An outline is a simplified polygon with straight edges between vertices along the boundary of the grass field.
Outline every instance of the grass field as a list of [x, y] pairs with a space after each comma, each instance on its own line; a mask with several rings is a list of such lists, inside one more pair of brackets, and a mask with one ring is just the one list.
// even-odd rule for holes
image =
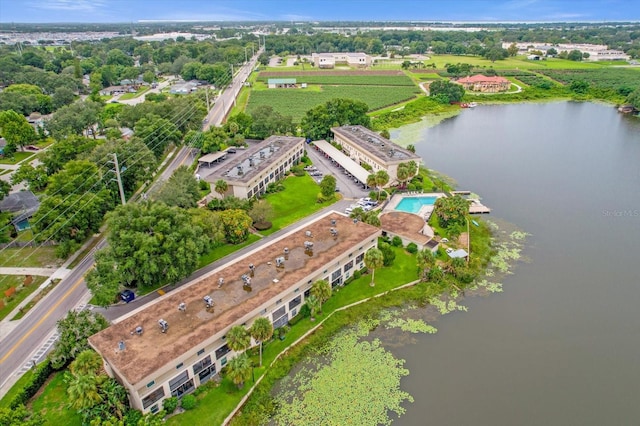
[[33, 152], [28, 152], [18, 151], [13, 154], [13, 157], [9, 158], [0, 158], [0, 164], [5, 164], [14, 165], [31, 157], [35, 155], [35, 153]]
[[[369, 75], [359, 72], [353, 72], [354, 75], [331, 75], [320, 73], [290, 73], [278, 73], [278, 78], [296, 78], [298, 83], [338, 85], [358, 85], [391, 86], [414, 86], [414, 83], [403, 72], [398, 75], [376, 75], [376, 72]], [[263, 76], [257, 77], [259, 81], [267, 82], [269, 78], [277, 78], [268, 74]]]
[[306, 175], [300, 177], [292, 176], [287, 178], [282, 182], [286, 189], [284, 191], [272, 194], [268, 194], [265, 198], [273, 207], [274, 217], [272, 221], [273, 227], [260, 233], [268, 235], [281, 229], [301, 219], [314, 213], [319, 210], [332, 204], [335, 200], [320, 204], [316, 203], [317, 195], [320, 191], [319, 185], [315, 182], [311, 176]]
[[569, 84], [575, 81], [585, 81], [601, 89], [611, 89], [616, 90], [621, 87], [637, 88], [640, 87], [640, 70], [631, 68], [599, 68], [597, 69], [571, 70], [542, 70], [541, 73], [555, 80], [565, 84]]
[[57, 258], [55, 252], [57, 247], [53, 246], [44, 246], [40, 247], [7, 248], [0, 250], [0, 266], [5, 267], [57, 267], [61, 264], [61, 260]]
[[68, 399], [66, 391], [66, 385], [64, 382], [64, 371], [54, 373], [43, 387], [41, 393], [34, 398], [31, 404], [34, 412], [39, 412], [45, 420], [45, 425], [51, 425], [80, 426], [82, 423], [82, 417], [75, 411], [67, 407]]
[[317, 92], [304, 89], [276, 89], [251, 91], [246, 110], [250, 112], [257, 107], [263, 105], [269, 105], [282, 114], [292, 116], [295, 122], [299, 122], [304, 115], [306, 111], [329, 100], [336, 98], [346, 98], [364, 101], [372, 111], [413, 98], [420, 93], [420, 89], [415, 86], [332, 86], [323, 85], [321, 91]]
[[483, 67], [499, 69], [530, 69], [534, 70], [547, 69], [600, 69], [609, 65], [592, 62], [578, 62], [554, 58], [552, 58], [542, 61], [533, 61], [527, 60], [525, 56], [518, 56], [492, 62], [491, 61], [478, 56], [435, 55], [433, 55], [430, 60], [425, 61], [426, 65], [434, 63], [438, 69], [444, 69], [446, 64], [452, 64], [463, 63], [472, 65], [478, 67]]
[[17, 288], [24, 282], [25, 276], [23, 275], [5, 275], [0, 278], [0, 300], [4, 300], [5, 305], [0, 311], [0, 320], [4, 319], [8, 314], [20, 304], [23, 300], [37, 289], [46, 279], [46, 277], [34, 276], [31, 284], [18, 289], [16, 291], [11, 297], [7, 298], [4, 293], [7, 290], [12, 287]]

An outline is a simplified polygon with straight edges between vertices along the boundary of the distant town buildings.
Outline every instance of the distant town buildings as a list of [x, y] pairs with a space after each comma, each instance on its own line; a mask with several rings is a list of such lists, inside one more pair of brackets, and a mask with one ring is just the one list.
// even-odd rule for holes
[[456, 81], [460, 84], [467, 90], [468, 90], [486, 93], [495, 93], [509, 90], [511, 83], [510, 81], [503, 77], [495, 76], [485, 76], [481, 74], [463, 78]]
[[342, 146], [342, 151], [358, 164], [365, 164], [372, 169], [371, 173], [375, 173], [380, 170], [385, 170], [388, 174], [390, 178], [388, 186], [396, 182], [398, 164], [415, 161], [418, 165], [422, 163], [421, 157], [368, 129], [363, 126], [345, 125], [347, 126], [335, 127], [331, 128], [334, 135], [334, 141]]
[[[203, 179], [211, 184], [213, 194], [215, 195], [215, 183], [221, 179], [227, 182], [228, 189], [227, 194], [243, 199], [250, 198], [259, 194], [264, 194], [268, 185], [285, 177], [292, 166], [298, 164], [304, 154], [304, 138], [287, 136], [271, 136], [265, 140], [252, 146], [245, 150], [239, 150], [235, 153], [222, 152], [211, 154], [211, 162], [221, 160], [227, 162], [214, 172]], [[206, 156], [199, 160], [204, 160]]]
[[[553, 47], [558, 53], [564, 51], [569, 52], [573, 50], [577, 50], [584, 54], [586, 53], [589, 55], [583, 60], [590, 61], [627, 61], [631, 58], [623, 51], [608, 49], [606, 45], [584, 44], [565, 44], [533, 43], [522, 42], [515, 43], [520, 54], [527, 54], [535, 51], [539, 51], [545, 53]], [[512, 43], [506, 42], [502, 44], [502, 48], [508, 48]]]
[[339, 53], [312, 53], [312, 60], [315, 66], [319, 68], [333, 68], [337, 65], [346, 65], [352, 67], [370, 67], [372, 62], [372, 57], [362, 52], [348, 53], [350, 52], [343, 52]]

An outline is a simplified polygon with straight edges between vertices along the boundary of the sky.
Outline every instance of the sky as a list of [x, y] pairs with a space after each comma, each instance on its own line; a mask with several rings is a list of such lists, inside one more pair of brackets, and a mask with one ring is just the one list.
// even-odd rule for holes
[[471, 21], [475, 22], [492, 21], [542, 22], [575, 21], [640, 21], [640, 0], [421, 0], [209, 0], [0, 0], [0, 23], [37, 23], [79, 22], [86, 23], [135, 22], [148, 20], [191, 21], [367, 21]]

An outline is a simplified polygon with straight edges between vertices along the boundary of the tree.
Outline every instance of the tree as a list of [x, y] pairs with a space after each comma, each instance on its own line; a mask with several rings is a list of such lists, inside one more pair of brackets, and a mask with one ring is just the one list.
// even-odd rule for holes
[[513, 57], [517, 55], [518, 51], [518, 47], [517, 47], [516, 43], [511, 43], [511, 44], [507, 49], [508, 55]]
[[80, 134], [84, 131], [92, 130], [94, 138], [96, 136], [92, 129], [98, 120], [98, 115], [102, 108], [99, 103], [88, 100], [82, 102], [76, 102], [62, 107], [55, 112], [50, 120], [46, 123], [46, 127], [56, 138], [61, 139], [65, 136], [72, 134]]
[[251, 372], [252, 368], [251, 363], [249, 359], [246, 354], [242, 354], [235, 357], [228, 362], [227, 367], [227, 372], [226, 374], [237, 386], [240, 390], [243, 386], [245, 381], [251, 377]]
[[48, 180], [47, 172], [45, 166], [39, 165], [35, 168], [29, 163], [26, 162], [21, 164], [17, 171], [11, 176], [11, 183], [14, 185], [26, 181], [29, 189], [34, 192], [40, 192], [46, 187]]
[[356, 207], [352, 212], [350, 216], [352, 218], [357, 219], [365, 223], [369, 224], [373, 226], [380, 227], [381, 223], [377, 212], [373, 210], [368, 211], [364, 211], [364, 209], [360, 207]]
[[8, 195], [11, 190], [12, 186], [7, 182], [3, 180], [0, 180], [0, 202], [7, 195]]
[[396, 173], [397, 179], [400, 183], [401, 188], [404, 188], [406, 182], [409, 178], [410, 174], [408, 166], [406, 163], [402, 163], [398, 165]]
[[103, 401], [103, 399], [98, 390], [100, 378], [93, 374], [72, 375], [68, 374], [65, 379], [67, 386], [67, 393], [69, 397], [69, 406], [74, 409], [79, 410], [84, 410], [92, 407]]
[[251, 341], [251, 336], [245, 327], [241, 325], [235, 325], [227, 332], [226, 337], [228, 347], [232, 350], [238, 352], [242, 352], [249, 348]]
[[568, 53], [567, 58], [568, 60], [575, 61], [582, 61], [583, 57], [583, 55], [581, 51], [579, 50], [572, 50]]
[[384, 130], [380, 131], [380, 134], [383, 138], [390, 139], [390, 134], [388, 129], [382, 129]]
[[328, 281], [324, 280], [316, 280], [312, 285], [311, 289], [311, 293], [318, 299], [319, 305], [319, 313], [322, 314], [322, 306], [330, 297], [332, 293], [332, 289], [331, 285]]
[[266, 200], [259, 200], [258, 202], [254, 203], [248, 213], [252, 220], [254, 224], [260, 224], [267, 225], [272, 218], [274, 213], [272, 205]]
[[419, 269], [422, 281], [426, 280], [432, 267], [435, 265], [435, 257], [433, 253], [429, 249], [425, 248], [417, 253], [416, 259], [417, 261], [417, 265]]
[[182, 208], [192, 208], [197, 206], [197, 202], [200, 198], [199, 186], [198, 182], [190, 170], [185, 166], [180, 166], [175, 170], [173, 174], [162, 186], [157, 194], [154, 198], [170, 206], [176, 206]]
[[192, 223], [190, 215], [182, 209], [168, 206], [162, 202], [148, 202], [122, 205], [107, 215], [107, 239], [109, 246], [102, 250], [103, 254], [96, 257], [96, 267], [87, 275], [87, 285], [93, 294], [103, 294], [102, 287], [107, 285], [110, 289], [115, 286], [114, 282], [124, 286], [146, 288], [156, 286], [161, 283], [172, 284], [190, 275], [197, 267], [199, 255], [208, 247], [209, 238], [203, 234], [201, 229]]
[[66, 163], [77, 158], [80, 154], [89, 152], [96, 147], [98, 141], [80, 136], [70, 136], [70, 137], [59, 140], [50, 145], [47, 150], [40, 155], [40, 159], [45, 166], [48, 175], [54, 174], [63, 168]]
[[143, 73], [143, 81], [144, 81], [149, 84], [153, 83], [155, 81], [156, 77], [154, 72], [149, 70]]
[[466, 222], [466, 217], [469, 210], [469, 202], [457, 194], [451, 197], [439, 197], [435, 203], [434, 210], [440, 226], [448, 229], [455, 226], [464, 226]]
[[34, 142], [38, 137], [34, 129], [27, 121], [24, 116], [12, 110], [0, 112], [0, 134], [6, 139], [7, 143], [4, 149], [4, 154], [10, 156], [19, 148], [21, 148]]
[[366, 184], [369, 188], [373, 188], [377, 186], [376, 174], [369, 174], [367, 177]]
[[151, 151], [155, 154], [156, 158], [160, 158], [167, 147], [172, 143], [177, 144], [183, 135], [173, 122], [154, 114], [150, 114], [137, 121], [134, 130], [137, 137], [141, 138]]
[[222, 179], [220, 179], [215, 182], [215, 186], [214, 188], [216, 192], [220, 194], [222, 198], [224, 198], [224, 194], [228, 191], [228, 186], [227, 182]]
[[79, 353], [75, 359], [69, 366], [70, 373], [74, 375], [84, 375], [91, 374], [98, 375], [103, 366], [102, 359], [98, 353], [91, 349], [87, 349]]
[[232, 244], [238, 244], [245, 241], [248, 238], [250, 227], [253, 221], [244, 210], [236, 209], [230, 209], [219, 212], [225, 232], [226, 241]]
[[[419, 168], [417, 162], [413, 160], [411, 160], [407, 163], [407, 167], [409, 171], [410, 178], [411, 178], [417, 175], [419, 171]], [[415, 147], [413, 152], [415, 153]]]
[[554, 48], [551, 48], [546, 51], [547, 56], [554, 56], [558, 54], [558, 51]]
[[336, 187], [336, 178], [332, 175], [328, 174], [323, 177], [320, 183], [320, 187], [322, 195], [326, 198], [332, 197], [335, 193]]
[[26, 409], [24, 405], [21, 404], [14, 408], [0, 408], [0, 425], [5, 426], [39, 426], [45, 424], [45, 419], [39, 414], [33, 414]]
[[250, 336], [260, 343], [260, 367], [262, 367], [262, 354], [263, 342], [271, 338], [274, 330], [271, 322], [268, 318], [262, 317], [258, 317], [254, 322], [249, 330]]
[[[378, 243], [378, 248], [383, 256], [383, 266], [387, 267], [392, 265], [395, 259], [396, 255], [392, 248], [390, 244], [383, 242]], [[402, 243], [400, 239], [400, 246]]]
[[505, 59], [508, 55], [508, 51], [500, 47], [492, 47], [494, 48], [487, 49], [487, 50], [484, 55], [486, 59], [490, 60], [491, 62], [495, 62], [496, 60], [500, 60]]
[[375, 269], [381, 268], [383, 266], [384, 258], [383, 253], [378, 249], [372, 246], [365, 254], [364, 261], [367, 268], [372, 271], [372, 278], [370, 286], [375, 286], [374, 278], [375, 274]]
[[368, 105], [363, 102], [354, 100], [337, 98], [315, 107], [307, 111], [301, 122], [301, 128], [306, 137], [316, 140], [329, 138], [331, 135], [331, 127], [346, 125], [362, 125], [368, 128], [371, 126], [371, 121], [367, 113], [369, 109]]
[[640, 88], [634, 91], [628, 95], [625, 102], [631, 105], [636, 109], [640, 109]]
[[66, 317], [57, 322], [57, 326], [59, 334], [59, 338], [56, 342], [53, 349], [48, 356], [54, 369], [59, 369], [74, 359], [82, 352], [89, 349], [87, 338], [92, 335], [108, 327], [109, 323], [102, 315], [85, 310], [78, 312], [71, 310]]
[[445, 80], [441, 79], [433, 82], [429, 85], [429, 90], [430, 96], [435, 97], [442, 100], [446, 103], [453, 102], [457, 102], [461, 101], [464, 95], [465, 91], [463, 87], [459, 84], [455, 83]]
[[52, 105], [55, 110], [63, 106], [71, 104], [75, 99], [75, 94], [72, 89], [62, 86], [57, 88], [52, 96]]
[[274, 134], [285, 134], [293, 132], [294, 130], [293, 120], [291, 116], [284, 116], [277, 111], [270, 105], [261, 105], [251, 111], [251, 134], [259, 139], [265, 139]]
[[385, 170], [379, 170], [375, 175], [376, 182], [376, 186], [378, 189], [378, 200], [379, 198], [379, 194], [382, 188], [388, 184], [390, 178], [388, 174]]
[[305, 298], [306, 305], [308, 306], [310, 313], [310, 317], [311, 321], [315, 321], [315, 316], [318, 312], [320, 308], [320, 300], [315, 296], [310, 294], [310, 295]]
[[589, 83], [583, 80], [576, 80], [571, 82], [569, 86], [570, 90], [576, 93], [581, 94], [586, 94], [588, 91], [590, 87]]

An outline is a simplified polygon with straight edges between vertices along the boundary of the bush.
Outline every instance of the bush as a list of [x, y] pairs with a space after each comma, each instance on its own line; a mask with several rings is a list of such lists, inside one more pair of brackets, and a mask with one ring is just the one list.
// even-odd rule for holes
[[406, 247], [406, 249], [409, 253], [414, 254], [416, 254], [418, 250], [418, 248], [416, 244], [414, 243], [409, 243]]
[[41, 387], [53, 372], [54, 370], [49, 359], [46, 360], [46, 361], [36, 366], [35, 371], [29, 382], [25, 384], [24, 388], [18, 392], [10, 404], [10, 408], [13, 409], [20, 405], [24, 405], [38, 392]]
[[162, 404], [163, 409], [169, 414], [173, 413], [177, 407], [179, 402], [177, 397], [171, 397], [166, 399], [165, 399]]
[[306, 173], [304, 170], [304, 166], [302, 165], [294, 165], [296, 166], [292, 166], [290, 170], [296, 176], [300, 177], [305, 175]]
[[353, 275], [354, 280], [355, 279], [357, 279], [361, 278], [362, 274], [359, 270], [356, 270]]
[[191, 394], [184, 396], [181, 401], [181, 405], [183, 409], [188, 410], [195, 408], [197, 401], [195, 396]]
[[398, 236], [394, 236], [391, 242], [391, 244], [395, 247], [401, 247], [403, 246], [402, 239]]
[[125, 426], [136, 426], [140, 423], [139, 422], [143, 417], [143, 415], [141, 411], [133, 409], [128, 409], [124, 417], [124, 422]]
[[261, 222], [257, 222], [253, 225], [255, 229], [259, 231], [263, 231], [271, 228], [272, 227], [272, 223], [268, 221], [265, 221]]
[[304, 304], [303, 304], [299, 311], [298, 316], [300, 316], [306, 318], [310, 317], [311, 312], [309, 307], [306, 303]]

